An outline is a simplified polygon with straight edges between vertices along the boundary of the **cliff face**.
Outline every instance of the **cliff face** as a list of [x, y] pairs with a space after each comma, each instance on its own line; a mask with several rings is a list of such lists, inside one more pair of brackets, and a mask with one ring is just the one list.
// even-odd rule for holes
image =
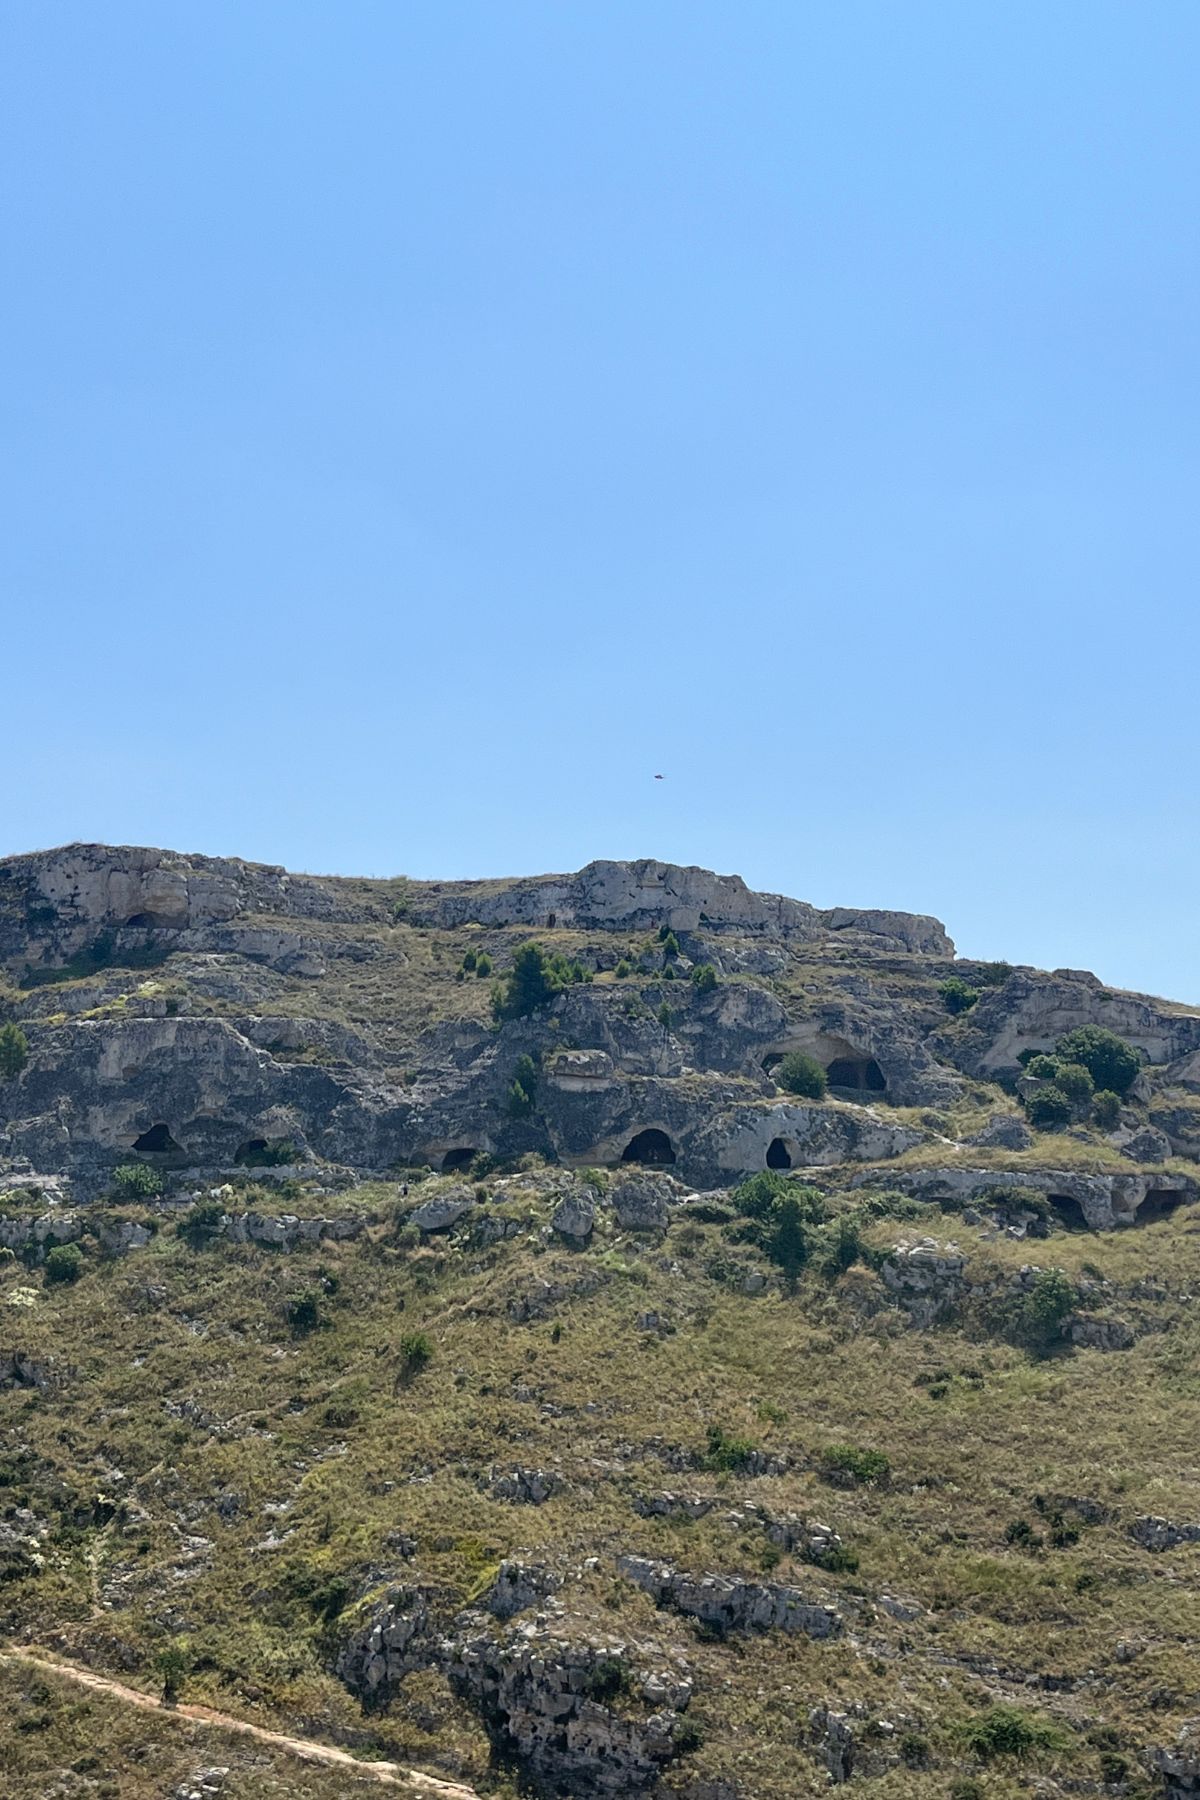
[[[980, 967], [957, 962], [942, 924], [924, 915], [813, 906], [749, 890], [740, 879], [652, 861], [592, 863], [575, 875], [460, 883], [313, 878], [258, 864], [136, 848], [73, 846], [0, 863], [0, 959], [14, 988], [8, 1006], [30, 1043], [28, 1067], [0, 1085], [0, 1165], [75, 1178], [86, 1197], [131, 1153], [154, 1157], [164, 1169], [218, 1171], [253, 1161], [264, 1145], [360, 1173], [429, 1161], [436, 1168], [534, 1152], [577, 1166], [640, 1157], [669, 1164], [690, 1183], [710, 1188], [760, 1169], [882, 1162], [948, 1140], [944, 1123], [894, 1111], [961, 1107], [975, 1083], [1019, 1078], [1021, 1051], [1050, 1049], [1060, 1033], [1090, 1022], [1118, 1030], [1148, 1061], [1138, 1092], [1167, 1155], [1192, 1155], [1200, 1132], [1189, 1096], [1200, 1089], [1200, 1017], [1151, 999], [1115, 993], [1077, 971], [982, 970], [979, 1001], [962, 1018], [949, 1017], [939, 989], [952, 974], [972, 980]], [[550, 1005], [496, 1027], [480, 969], [503, 975], [517, 946], [532, 937], [571, 961], [578, 975]], [[831, 1097], [810, 1105], [777, 1090], [772, 1070], [789, 1051], [806, 1052], [828, 1070]], [[527, 1056], [540, 1071], [535, 1105], [511, 1104], [514, 1069]], [[1151, 1121], [1130, 1115], [1118, 1128], [1132, 1138]]]

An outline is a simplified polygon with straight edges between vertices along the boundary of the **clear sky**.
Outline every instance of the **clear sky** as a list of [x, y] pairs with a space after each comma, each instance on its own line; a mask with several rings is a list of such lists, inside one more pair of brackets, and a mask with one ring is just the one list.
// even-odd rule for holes
[[936, 912], [965, 953], [1095, 969], [1108, 980], [1200, 1002], [1197, 647], [1200, 425], [1200, 11], [1193, 0], [723, 0], [4, 0], [0, 6], [2, 718], [0, 854], [78, 838], [167, 845], [334, 872], [463, 876], [575, 868], [590, 858], [647, 855], [702, 864], [808, 900]]

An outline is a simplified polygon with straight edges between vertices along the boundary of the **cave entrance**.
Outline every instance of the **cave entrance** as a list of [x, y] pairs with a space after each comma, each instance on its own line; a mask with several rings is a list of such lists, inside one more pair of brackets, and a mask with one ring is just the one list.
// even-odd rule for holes
[[1148, 1190], [1136, 1211], [1135, 1218], [1137, 1223], [1148, 1223], [1166, 1217], [1185, 1201], [1186, 1196], [1183, 1190], [1153, 1188]]
[[766, 1167], [770, 1170], [787, 1170], [792, 1168], [793, 1162], [791, 1151], [787, 1142], [782, 1138], [776, 1137], [771, 1142], [767, 1150], [766, 1159]]
[[134, 1151], [141, 1154], [163, 1156], [183, 1156], [182, 1147], [174, 1140], [167, 1125], [162, 1122], [157, 1122], [135, 1139], [132, 1147]]
[[442, 1172], [462, 1171], [468, 1168], [478, 1153], [476, 1146], [461, 1146], [448, 1150], [443, 1156], [441, 1166]]
[[764, 1073], [770, 1074], [778, 1065], [782, 1060], [782, 1052], [772, 1052], [763, 1057], [761, 1065]]
[[647, 1128], [638, 1133], [627, 1145], [622, 1153], [621, 1161], [662, 1166], [673, 1164], [677, 1157], [669, 1136], [658, 1128]]
[[234, 1160], [235, 1165], [252, 1167], [264, 1166], [269, 1150], [268, 1141], [264, 1138], [256, 1138], [242, 1142], [235, 1153]]
[[875, 1058], [863, 1057], [839, 1057], [829, 1063], [826, 1071], [829, 1088], [856, 1093], [870, 1093], [881, 1094], [886, 1091], [886, 1080]]
[[1059, 1221], [1067, 1230], [1091, 1230], [1079, 1199], [1071, 1195], [1051, 1193], [1046, 1196], [1048, 1202], [1055, 1210], [1059, 1217]]

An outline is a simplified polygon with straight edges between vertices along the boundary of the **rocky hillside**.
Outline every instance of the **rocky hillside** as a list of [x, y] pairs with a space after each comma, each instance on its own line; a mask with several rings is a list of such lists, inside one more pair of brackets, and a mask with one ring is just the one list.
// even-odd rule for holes
[[[0, 1549], [0, 1633], [147, 1687], [166, 1675], [225, 1713], [437, 1773], [488, 1795], [648, 1795], [664, 1800], [772, 1800], [850, 1782], [887, 1797], [1200, 1793], [1199, 1519], [1200, 1346], [1192, 1316], [1199, 1279], [1200, 1013], [1105, 987], [1092, 975], [959, 960], [937, 919], [891, 912], [813, 908], [695, 868], [598, 862], [572, 876], [466, 883], [333, 879], [162, 851], [76, 846], [0, 863]], [[0, 1694], [50, 1793], [95, 1793], [115, 1774], [36, 1736], [57, 1713], [12, 1666]], [[273, 1793], [241, 1761], [221, 1791]]]

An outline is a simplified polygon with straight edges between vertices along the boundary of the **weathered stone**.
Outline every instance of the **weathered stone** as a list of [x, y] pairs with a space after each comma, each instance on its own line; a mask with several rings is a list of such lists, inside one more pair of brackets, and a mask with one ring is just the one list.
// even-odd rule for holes
[[551, 1224], [554, 1230], [570, 1242], [577, 1245], [584, 1245], [592, 1235], [595, 1221], [595, 1202], [589, 1193], [581, 1188], [570, 1191], [560, 1200], [551, 1217]]
[[677, 1202], [678, 1186], [668, 1177], [644, 1174], [626, 1177], [611, 1189], [608, 1197], [622, 1230], [659, 1233], [667, 1229], [670, 1205]]
[[1147, 1515], [1136, 1518], [1129, 1527], [1129, 1534], [1141, 1547], [1154, 1552], [1160, 1552], [1174, 1548], [1181, 1544], [1200, 1540], [1200, 1523], [1178, 1524], [1161, 1517]]
[[620, 1573], [650, 1594], [658, 1605], [667, 1605], [719, 1630], [740, 1632], [778, 1630], [803, 1633], [814, 1638], [827, 1638], [841, 1631], [841, 1619], [834, 1607], [810, 1603], [797, 1588], [780, 1584], [747, 1582], [714, 1574], [694, 1575], [675, 1570], [671, 1565], [628, 1554], [617, 1559]]
[[408, 1222], [417, 1226], [422, 1232], [431, 1234], [451, 1229], [465, 1218], [474, 1209], [475, 1201], [472, 1192], [465, 1188], [454, 1188], [417, 1206], [409, 1216]]

